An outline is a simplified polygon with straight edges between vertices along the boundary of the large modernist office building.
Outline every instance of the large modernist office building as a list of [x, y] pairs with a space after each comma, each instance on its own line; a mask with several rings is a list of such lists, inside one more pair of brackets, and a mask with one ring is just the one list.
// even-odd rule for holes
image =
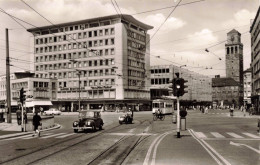
[[251, 59], [252, 77], [252, 94], [251, 98], [252, 100], [252, 104], [257, 108], [255, 108], [258, 114], [260, 113], [260, 14], [260, 7], [259, 7], [256, 15], [252, 23], [250, 28], [251, 38]]
[[34, 67], [36, 77], [45, 78], [58, 78], [58, 86], [57, 99], [52, 100], [55, 106], [64, 108], [68, 111], [75, 111], [79, 109], [78, 103], [80, 100], [80, 108], [98, 108], [102, 106], [106, 109], [113, 108], [116, 106], [122, 107], [129, 106], [141, 108], [145, 108], [149, 105], [150, 95], [149, 89], [150, 85], [150, 48], [149, 41], [150, 37], [146, 32], [154, 27], [145, 24], [128, 15], [112, 15], [108, 16], [90, 19], [30, 29], [28, 31], [32, 33], [34, 37], [32, 41], [33, 49]]

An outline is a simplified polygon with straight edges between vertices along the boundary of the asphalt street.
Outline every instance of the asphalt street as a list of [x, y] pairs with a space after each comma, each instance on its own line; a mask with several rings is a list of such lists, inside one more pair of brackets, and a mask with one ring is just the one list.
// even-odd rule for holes
[[176, 138], [176, 124], [172, 124], [172, 116], [166, 116], [164, 121], [153, 121], [151, 112], [136, 112], [134, 115], [134, 124], [118, 124], [118, 117], [124, 113], [106, 112], [101, 114], [105, 124], [103, 130], [95, 132], [87, 132], [74, 133], [72, 127], [72, 122], [78, 118], [77, 114], [72, 114], [55, 116], [55, 123], [59, 123], [62, 126], [58, 129], [43, 132], [41, 137], [32, 137], [31, 134], [0, 140], [0, 154], [6, 156], [0, 158], [0, 164], [144, 164], [177, 164], [206, 165], [210, 164], [215, 165], [225, 164], [246, 165], [259, 164], [259, 155], [260, 157], [259, 145], [260, 137], [257, 131], [256, 122], [258, 117], [238, 116], [230, 117], [228, 111], [224, 110], [210, 110], [208, 114], [204, 114], [199, 111], [188, 111], [188, 115], [186, 119], [186, 130], [181, 131], [181, 138]]

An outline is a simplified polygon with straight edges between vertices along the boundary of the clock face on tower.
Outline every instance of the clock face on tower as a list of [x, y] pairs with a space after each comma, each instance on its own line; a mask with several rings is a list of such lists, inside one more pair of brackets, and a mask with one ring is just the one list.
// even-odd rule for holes
[[232, 43], [234, 40], [234, 36], [232, 34], [231, 39]]

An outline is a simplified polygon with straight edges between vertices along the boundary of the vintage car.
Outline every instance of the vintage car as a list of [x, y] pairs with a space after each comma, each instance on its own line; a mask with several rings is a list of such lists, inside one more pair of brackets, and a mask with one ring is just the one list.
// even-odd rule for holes
[[74, 132], [78, 132], [80, 130], [89, 130], [96, 131], [97, 129], [102, 130], [103, 124], [104, 126], [103, 120], [102, 120], [100, 111], [88, 110], [83, 110], [79, 111], [79, 120], [73, 122], [73, 126]]
[[129, 112], [126, 113], [126, 114], [119, 116], [119, 124], [124, 124], [122, 123], [128, 124], [132, 124], [133, 118], [133, 111]]
[[61, 115], [61, 111], [57, 110], [59, 109], [53, 108], [48, 109], [50, 110], [44, 111], [44, 115]]

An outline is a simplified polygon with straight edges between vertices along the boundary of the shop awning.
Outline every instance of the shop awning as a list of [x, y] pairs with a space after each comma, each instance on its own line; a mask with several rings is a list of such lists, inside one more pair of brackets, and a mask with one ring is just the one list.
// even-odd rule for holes
[[51, 101], [43, 100], [38, 100], [36, 101], [35, 99], [34, 101], [26, 102], [25, 103], [26, 108], [27, 107], [42, 106], [52, 106], [53, 105]]

